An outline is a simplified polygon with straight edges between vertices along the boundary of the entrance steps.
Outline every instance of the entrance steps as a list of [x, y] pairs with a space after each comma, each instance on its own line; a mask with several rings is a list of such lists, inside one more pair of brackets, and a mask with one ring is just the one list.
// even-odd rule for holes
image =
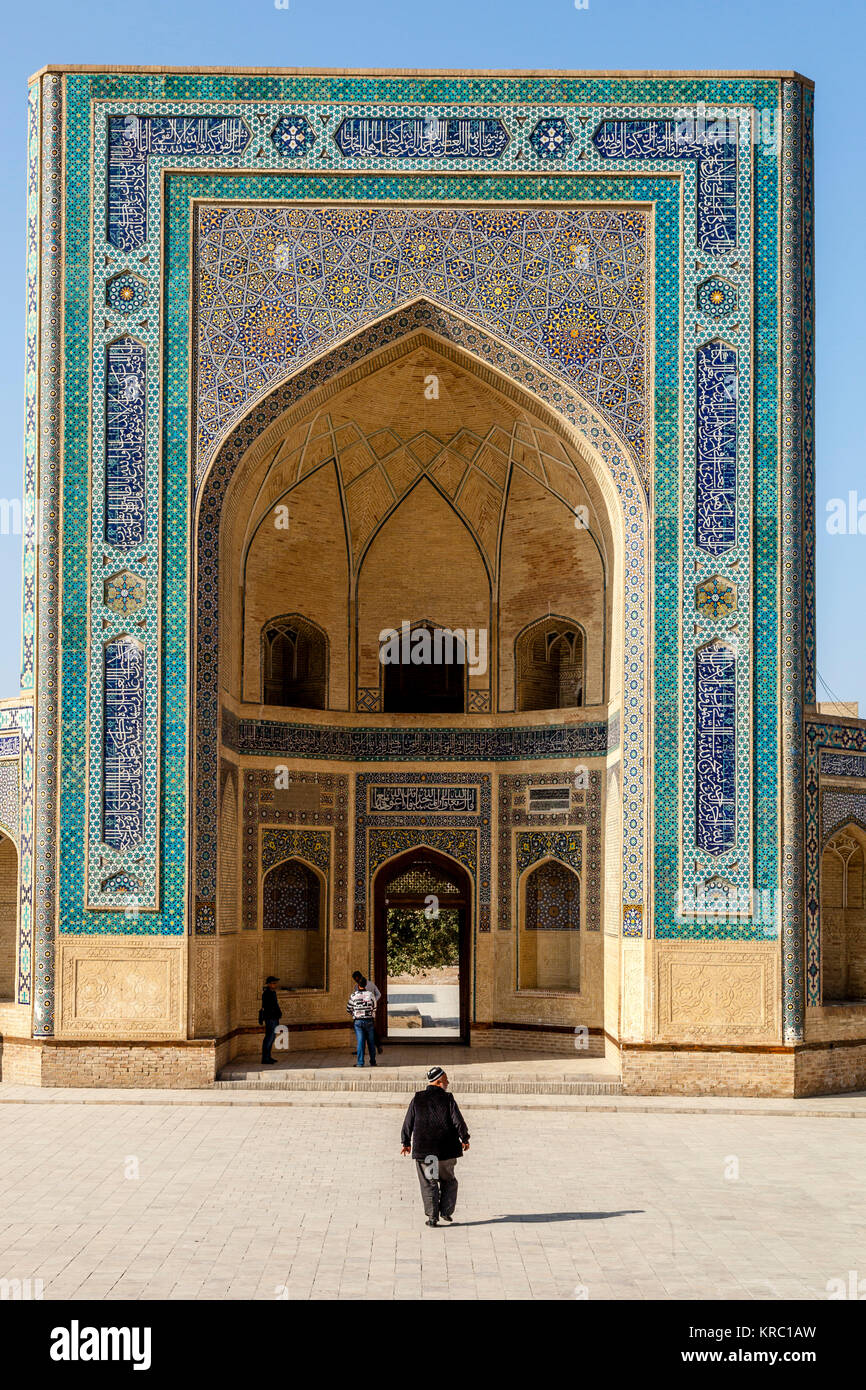
[[275, 1066], [264, 1066], [256, 1055], [237, 1057], [223, 1068], [215, 1084], [220, 1090], [312, 1091], [409, 1094], [425, 1086], [424, 1072], [433, 1063], [445, 1067], [454, 1096], [470, 1094], [543, 1095], [622, 1095], [618, 1068], [604, 1059], [450, 1045], [438, 1046], [432, 1039], [427, 1046], [387, 1044], [375, 1067], [356, 1068], [350, 1060], [348, 1048], [277, 1054]]

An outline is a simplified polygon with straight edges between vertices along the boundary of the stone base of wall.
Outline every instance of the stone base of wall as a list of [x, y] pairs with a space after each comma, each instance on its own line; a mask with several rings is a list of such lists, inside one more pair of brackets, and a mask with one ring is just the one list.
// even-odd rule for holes
[[[523, 1052], [536, 1050], [575, 1057], [605, 1057], [604, 1035], [599, 1032], [583, 1037], [571, 1031], [563, 1032], [529, 1029], [516, 1025], [512, 1027], [502, 1023], [491, 1026], [470, 1026], [470, 1044], [475, 1047], [500, 1048]], [[575, 1045], [579, 1040], [582, 1046]]]
[[[866, 1090], [866, 1044], [865, 1040], [787, 1049], [726, 1049], [624, 1046], [619, 1054], [625, 1095], [803, 1097]], [[235, 1056], [258, 1051], [261, 1031], [249, 1028], [220, 1041], [145, 1043], [116, 1041], [108, 1044], [44, 1041], [8, 1037], [0, 1039], [0, 1081], [45, 1087], [191, 1089], [212, 1087], [217, 1071]], [[474, 1029], [470, 1041], [474, 1047], [495, 1047], [521, 1052], [540, 1050], [563, 1055], [599, 1057], [605, 1056], [605, 1038], [591, 1033], [587, 1050], [576, 1051], [572, 1035], [499, 1027]], [[324, 1029], [290, 1032], [290, 1051], [345, 1047], [347, 1060], [354, 1048], [350, 1030]], [[615, 1061], [616, 1050], [610, 1040], [608, 1058]]]
[[837, 1043], [818, 1048], [807, 1046], [798, 1051], [796, 1059], [795, 1096], [806, 1096], [841, 1093], [853, 1091], [866, 1090], [866, 1040], [855, 1043]]
[[681, 1048], [662, 1049], [624, 1046], [621, 1055], [622, 1082], [625, 1095], [700, 1095], [778, 1097], [800, 1097], [835, 1094], [866, 1089], [866, 1041], [855, 1043], [828, 1043], [822, 1046], [807, 1045], [792, 1049], [717, 1050]]
[[794, 1053], [787, 1050], [721, 1050], [681, 1048], [647, 1048], [625, 1044], [621, 1053], [621, 1074], [624, 1094], [633, 1095], [794, 1096]]
[[213, 1042], [141, 1043], [120, 1041], [97, 1045], [87, 1042], [58, 1042], [5, 1038], [0, 1046], [0, 1080], [10, 1083], [37, 1085], [48, 1087], [98, 1087], [188, 1089], [212, 1086], [215, 1078], [215, 1048]]
[[26, 1039], [19, 1040], [4, 1037], [0, 1042], [0, 1081], [12, 1084], [41, 1085], [42, 1047]]

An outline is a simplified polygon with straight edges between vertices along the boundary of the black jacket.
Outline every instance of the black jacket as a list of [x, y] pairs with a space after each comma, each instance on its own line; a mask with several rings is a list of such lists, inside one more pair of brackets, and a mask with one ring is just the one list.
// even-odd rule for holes
[[265, 986], [262, 995], [261, 1008], [262, 1020], [274, 1019], [278, 1020], [282, 1017], [282, 1012], [279, 1006], [278, 999], [276, 992]]
[[419, 1160], [434, 1154], [439, 1160], [460, 1157], [463, 1151], [461, 1142], [469, 1143], [469, 1132], [454, 1097], [440, 1087], [429, 1085], [426, 1090], [417, 1092], [410, 1103], [402, 1128], [401, 1142], [404, 1147], [412, 1146], [412, 1157]]

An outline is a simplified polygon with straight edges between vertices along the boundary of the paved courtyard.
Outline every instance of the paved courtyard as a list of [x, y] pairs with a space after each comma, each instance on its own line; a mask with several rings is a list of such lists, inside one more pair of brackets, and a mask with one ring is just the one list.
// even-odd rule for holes
[[454, 1228], [424, 1227], [414, 1165], [398, 1153], [403, 1103], [371, 1097], [275, 1105], [246, 1096], [243, 1103], [129, 1104], [115, 1091], [101, 1104], [62, 1100], [0, 1105], [0, 1278], [43, 1279], [43, 1297], [110, 1299], [439, 1299], [826, 1298], [827, 1280], [866, 1276], [866, 1197], [862, 1177], [865, 1129], [861, 1119], [758, 1114], [616, 1113], [495, 1108], [463, 1103], [473, 1137], [470, 1152], [459, 1165], [460, 1193]]

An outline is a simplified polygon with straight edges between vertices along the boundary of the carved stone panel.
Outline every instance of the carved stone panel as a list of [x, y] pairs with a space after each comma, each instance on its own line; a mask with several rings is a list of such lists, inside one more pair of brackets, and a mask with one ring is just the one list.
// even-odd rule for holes
[[656, 968], [658, 1011], [658, 1035], [661, 1039], [744, 1042], [771, 1038], [777, 1029], [778, 963], [774, 952], [753, 947], [703, 947], [670, 943], [657, 947]]
[[59, 945], [61, 989], [59, 1036], [67, 1037], [91, 1037], [108, 1039], [175, 1038], [186, 1036], [183, 1012], [185, 964], [183, 948], [178, 944], [164, 945], [90, 938], [63, 940]]

